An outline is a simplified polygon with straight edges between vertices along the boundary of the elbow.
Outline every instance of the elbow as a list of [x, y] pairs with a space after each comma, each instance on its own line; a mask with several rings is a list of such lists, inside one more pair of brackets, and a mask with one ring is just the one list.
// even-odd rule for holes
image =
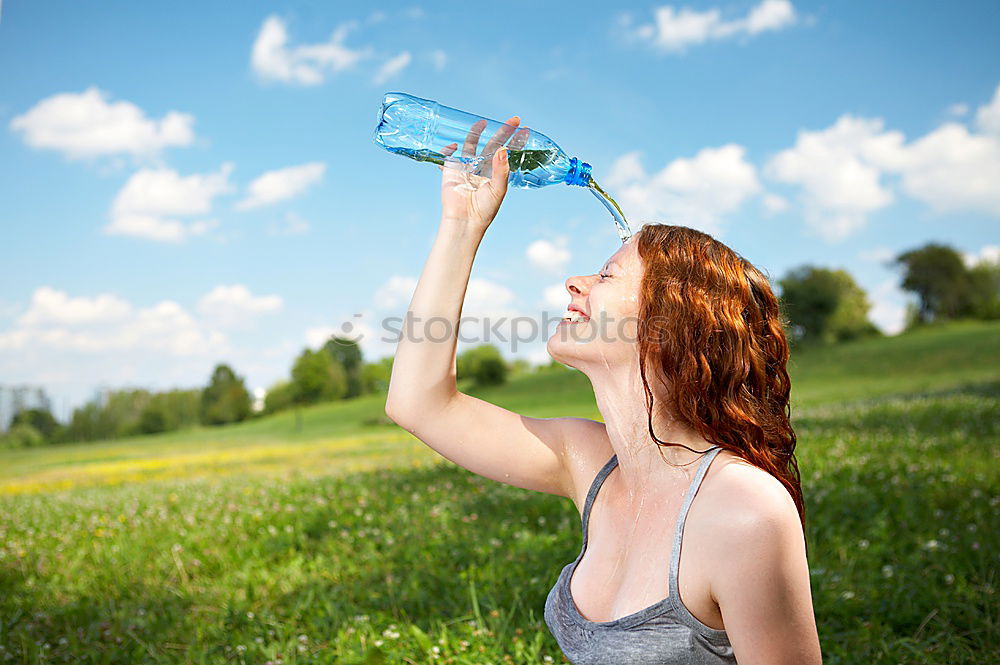
[[385, 413], [387, 417], [395, 423], [400, 424], [401, 419], [399, 406], [388, 396], [385, 403]]
[[415, 427], [414, 423], [418, 422], [442, 411], [451, 401], [457, 391], [439, 398], [431, 398], [426, 391], [418, 398], [405, 398], [393, 393], [391, 388], [387, 395], [385, 405], [385, 415], [398, 425], [412, 432]]
[[410, 409], [397, 398], [393, 398], [391, 390], [386, 399], [385, 406], [385, 413], [387, 417], [398, 425], [405, 428], [410, 419], [409, 414]]

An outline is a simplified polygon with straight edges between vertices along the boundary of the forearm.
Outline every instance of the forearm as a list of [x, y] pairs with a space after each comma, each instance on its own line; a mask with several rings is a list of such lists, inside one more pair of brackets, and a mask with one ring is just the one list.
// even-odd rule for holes
[[459, 321], [475, 255], [484, 233], [458, 221], [442, 219], [431, 250], [412, 297], [394, 359], [385, 410], [402, 418], [408, 412], [425, 411], [446, 404], [456, 393], [455, 358]]

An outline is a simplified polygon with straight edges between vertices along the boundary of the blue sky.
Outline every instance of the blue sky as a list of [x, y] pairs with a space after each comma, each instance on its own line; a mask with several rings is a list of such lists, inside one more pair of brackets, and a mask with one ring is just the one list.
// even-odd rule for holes
[[[591, 165], [596, 178], [623, 206], [635, 229], [643, 220], [684, 224], [711, 232], [777, 280], [789, 269], [806, 263], [849, 270], [873, 300], [872, 319], [887, 332], [898, 331], [907, 299], [885, 259], [930, 241], [951, 243], [971, 261], [996, 259], [1000, 210], [1000, 5], [994, 2], [821, 2], [754, 0], [677, 3], [575, 3], [572, 12], [557, 3], [385, 3], [362, 10], [343, 3], [88, 3], [6, 1], [0, 21], [0, 185], [4, 276], [0, 293], [0, 384], [44, 385], [61, 417], [100, 387], [204, 385], [216, 361], [228, 361], [257, 389], [286, 376], [295, 355], [351, 322], [369, 359], [393, 352], [380, 323], [403, 312], [431, 245], [440, 211], [438, 170], [380, 150], [370, 139], [383, 93], [400, 90], [499, 120], [515, 114]], [[465, 314], [558, 317], [569, 298], [560, 287], [567, 275], [593, 273], [619, 245], [611, 219], [595, 199], [578, 187], [510, 191], [476, 258]], [[543, 360], [545, 333], [516, 348], [498, 343], [505, 355]]]

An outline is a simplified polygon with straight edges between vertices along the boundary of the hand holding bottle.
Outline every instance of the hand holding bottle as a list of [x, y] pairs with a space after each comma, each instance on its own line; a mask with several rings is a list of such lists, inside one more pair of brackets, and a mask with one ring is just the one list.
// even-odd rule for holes
[[[508, 148], [518, 150], [523, 147], [529, 132], [525, 129], [517, 130], [520, 120], [518, 116], [513, 116], [495, 132], [481, 151], [477, 152], [482, 133], [487, 124], [485, 119], [474, 122], [466, 135], [460, 156], [470, 161], [480, 154], [488, 161], [479, 168], [480, 174], [471, 172], [468, 163], [455, 159], [449, 159], [458, 149], [458, 143], [451, 143], [442, 150], [445, 160], [444, 166], [438, 166], [442, 171], [442, 222], [466, 224], [473, 231], [483, 233], [495, 217], [507, 191], [510, 168], [508, 162]], [[502, 147], [513, 136], [506, 148]]]

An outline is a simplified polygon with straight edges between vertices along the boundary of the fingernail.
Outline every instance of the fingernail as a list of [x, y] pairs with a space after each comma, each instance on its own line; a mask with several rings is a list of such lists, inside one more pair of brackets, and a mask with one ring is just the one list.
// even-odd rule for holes
[[508, 157], [507, 152], [507, 148], [501, 148], [500, 151], [500, 160], [506, 162]]

